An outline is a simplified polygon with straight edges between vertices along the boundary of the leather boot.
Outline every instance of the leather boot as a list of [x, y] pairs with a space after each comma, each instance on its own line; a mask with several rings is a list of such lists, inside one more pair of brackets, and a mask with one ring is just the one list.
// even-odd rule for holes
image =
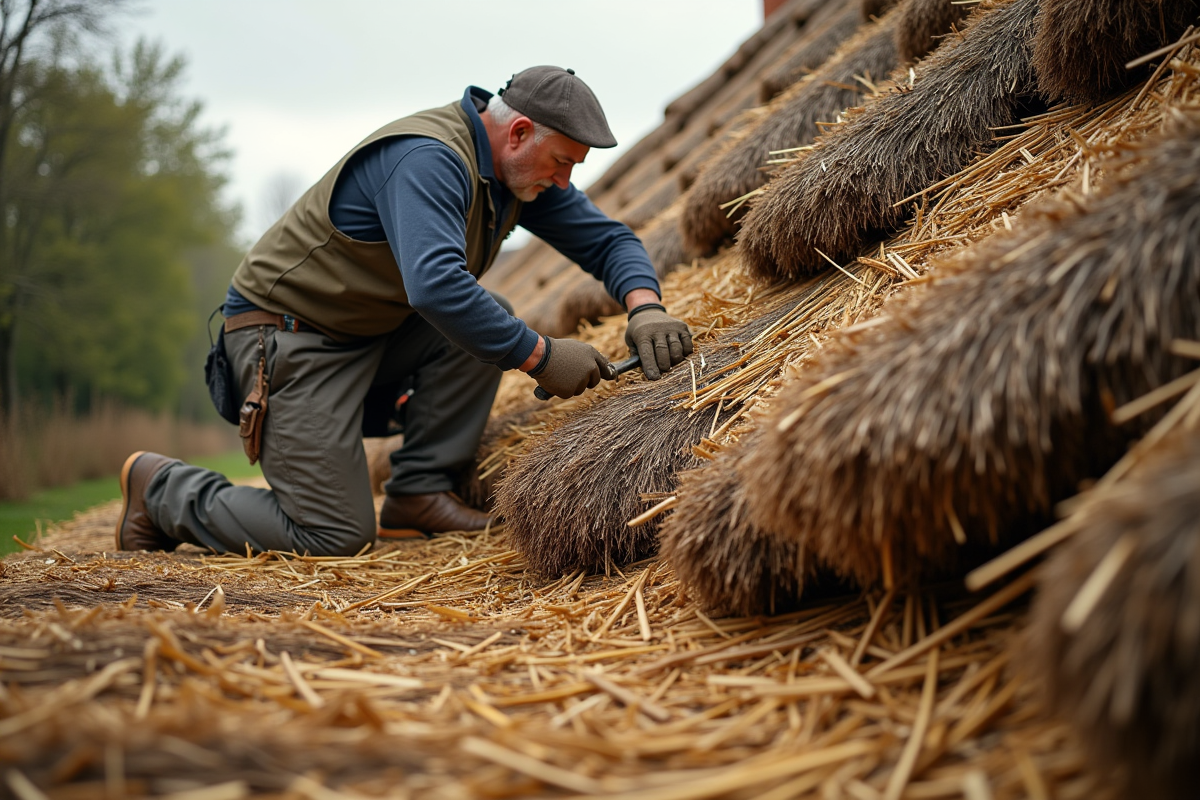
[[487, 527], [491, 518], [489, 514], [470, 508], [449, 491], [414, 495], [388, 495], [380, 510], [377, 536], [382, 539], [427, 538], [436, 533], [477, 530]]
[[156, 527], [147, 514], [145, 503], [145, 494], [150, 481], [161, 469], [177, 460], [154, 453], [139, 451], [128, 457], [122, 469], [120, 483], [123, 499], [123, 507], [115, 532], [115, 542], [118, 550], [135, 551], [141, 550], [160, 551], [174, 551], [181, 542], [170, 538]]

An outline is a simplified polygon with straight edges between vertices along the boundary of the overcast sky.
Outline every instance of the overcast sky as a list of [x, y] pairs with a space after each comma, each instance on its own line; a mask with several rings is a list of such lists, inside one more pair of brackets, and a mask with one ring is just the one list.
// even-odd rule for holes
[[318, 178], [367, 133], [396, 118], [457, 99], [470, 83], [494, 92], [514, 72], [539, 63], [573, 68], [600, 98], [620, 145], [612, 151], [593, 151], [574, 175], [575, 184], [586, 188], [620, 152], [659, 124], [665, 104], [710, 73], [761, 24], [761, 0], [280, 0], [143, 0], [140, 11], [121, 21], [122, 36], [128, 43], [140, 35], [163, 42], [171, 53], [183, 53], [189, 62], [186, 93], [205, 102], [207, 125], [227, 127], [226, 143], [233, 149], [230, 196], [243, 206], [242, 238], [251, 242], [272, 222], [283, 193], [288, 201]]

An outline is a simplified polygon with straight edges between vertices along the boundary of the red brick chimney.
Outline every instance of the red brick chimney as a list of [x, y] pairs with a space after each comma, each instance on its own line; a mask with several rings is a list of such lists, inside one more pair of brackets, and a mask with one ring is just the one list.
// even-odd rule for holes
[[763, 0], [763, 19], [765, 20], [771, 16], [778, 9], [785, 4], [786, 0]]

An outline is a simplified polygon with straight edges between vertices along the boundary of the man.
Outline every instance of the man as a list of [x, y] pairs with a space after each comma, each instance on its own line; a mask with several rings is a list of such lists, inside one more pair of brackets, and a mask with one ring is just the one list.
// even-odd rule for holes
[[[595, 94], [571, 70], [536, 66], [513, 76], [499, 97], [470, 86], [461, 101], [398, 120], [367, 137], [300, 198], [248, 253], [233, 278], [223, 310], [225, 343], [242, 410], [240, 431], [251, 459], [259, 457], [271, 490], [233, 486], [222, 475], [155, 454], [134, 453], [120, 475], [125, 504], [115, 533], [119, 549], [172, 549], [185, 541], [223, 552], [270, 549], [324, 555], [356, 554], [380, 536], [398, 538], [485, 527], [490, 518], [451, 495], [456, 477], [474, 456], [503, 370], [520, 369], [558, 397], [576, 396], [613, 373], [605, 357], [585, 342], [540, 336], [511, 314], [511, 307], [476, 282], [518, 223], [600, 278], [630, 314], [625, 341], [642, 356], [643, 372], [653, 381], [693, 350], [687, 325], [666, 315], [655, 274], [642, 243], [626, 226], [608, 218], [568, 181], [591, 147], [616, 146]], [[405, 443], [395, 454], [377, 529], [361, 435], [384, 433], [380, 424], [405, 385], [413, 387], [405, 408]]]

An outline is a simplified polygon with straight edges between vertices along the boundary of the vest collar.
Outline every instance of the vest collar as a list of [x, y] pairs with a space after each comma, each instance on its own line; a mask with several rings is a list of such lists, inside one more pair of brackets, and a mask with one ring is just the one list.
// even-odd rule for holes
[[466, 90], [462, 99], [461, 105], [472, 125], [476, 155], [480, 176], [490, 182], [495, 179], [493, 159], [487, 133], [479, 113], [486, 108], [488, 102], [493, 95], [489, 92], [476, 86], [469, 86]]

